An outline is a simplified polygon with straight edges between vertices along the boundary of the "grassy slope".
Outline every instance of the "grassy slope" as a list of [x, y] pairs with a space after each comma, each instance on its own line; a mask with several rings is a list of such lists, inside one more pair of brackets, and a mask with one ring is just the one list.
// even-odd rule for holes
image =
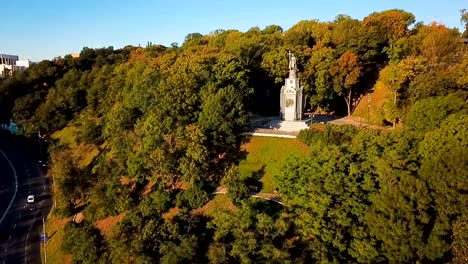
[[[369, 113], [370, 124], [380, 124], [382, 117], [382, 108], [388, 96], [388, 91], [383, 87], [376, 86], [374, 91], [363, 97], [359, 102], [355, 110], [352, 114], [353, 117], [363, 118], [362, 119], [363, 122], [367, 122], [368, 115], [368, 111]], [[370, 107], [368, 107], [368, 96], [370, 96]]]
[[101, 234], [105, 237], [111, 236], [112, 234], [113, 227], [124, 218], [124, 214], [118, 214], [120, 215], [112, 216], [108, 217], [104, 219], [96, 221], [96, 227], [100, 230]]
[[[264, 192], [272, 192], [275, 187], [272, 181], [272, 176], [281, 173], [281, 169], [288, 157], [304, 155], [308, 151], [308, 147], [295, 139], [260, 137], [252, 137], [249, 142], [241, 146], [248, 154], [245, 160], [240, 163], [241, 177], [248, 177], [264, 168], [264, 173], [260, 173]], [[60, 251], [60, 246], [64, 233], [63, 227], [69, 219], [61, 219], [56, 217], [51, 214], [48, 219], [46, 226], [46, 230], [50, 237], [47, 247], [47, 259], [48, 263], [71, 263], [71, 259]], [[89, 164], [95, 156], [99, 154], [99, 150], [95, 147], [91, 146], [78, 145], [76, 141], [76, 128], [71, 126], [56, 132], [51, 137], [58, 140], [64, 144], [69, 144], [75, 151], [74, 156], [78, 159], [81, 166], [85, 166]], [[221, 208], [233, 211], [237, 210], [226, 195], [215, 195], [213, 199], [204, 206], [193, 211], [193, 213], [209, 216], [213, 216]], [[98, 221], [96, 225], [104, 236], [110, 235], [112, 228], [118, 221], [122, 219], [123, 215], [119, 215]], [[178, 212], [170, 212], [173, 214]]]
[[[46, 246], [47, 258], [47, 263], [56, 264], [71, 263], [71, 258], [63, 253], [60, 248], [61, 244], [64, 234], [64, 225], [71, 219], [61, 219], [54, 217], [56, 216], [49, 215], [46, 225], [46, 233], [50, 236]], [[42, 260], [44, 257], [43, 253], [43, 248], [41, 246]]]
[[272, 192], [276, 187], [272, 181], [272, 176], [282, 173], [281, 169], [289, 157], [300, 156], [305, 155], [308, 151], [308, 147], [297, 139], [266, 137], [252, 137], [249, 142], [242, 146], [243, 149], [248, 152], [247, 158], [240, 163], [240, 169], [241, 177], [249, 177], [253, 175], [259, 178], [263, 184], [262, 192]]
[[[58, 141], [63, 145], [69, 145], [73, 151], [73, 156], [78, 162], [79, 166], [83, 168], [90, 164], [95, 157], [99, 154], [99, 149], [93, 145], [78, 144], [77, 139], [77, 132], [78, 130], [75, 126], [71, 125], [53, 133], [50, 137]], [[52, 212], [48, 217], [46, 225], [46, 231], [51, 237], [47, 245], [47, 263], [71, 263], [71, 258], [63, 253], [60, 249], [61, 242], [64, 234], [64, 225], [71, 219], [69, 218], [62, 219], [56, 217]], [[106, 233], [109, 228], [105, 221], [100, 223], [102, 228], [101, 232]], [[41, 248], [42, 253], [43, 255], [43, 248]]]
[[51, 138], [58, 140], [62, 144], [66, 144], [71, 146], [75, 146], [77, 144], [76, 139], [76, 135], [78, 130], [76, 127], [72, 126], [67, 126], [61, 130], [57, 131], [52, 134], [51, 133]]
[[193, 211], [194, 214], [202, 214], [206, 216], [213, 216], [217, 210], [218, 211], [224, 209], [231, 211], [236, 211], [237, 208], [225, 194], [218, 194], [213, 197], [209, 202], [202, 207], [194, 210]]

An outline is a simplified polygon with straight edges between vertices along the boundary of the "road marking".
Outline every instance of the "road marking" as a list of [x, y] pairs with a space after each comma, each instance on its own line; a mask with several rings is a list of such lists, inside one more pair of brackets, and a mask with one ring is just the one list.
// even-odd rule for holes
[[8, 240], [11, 240], [11, 236], [10, 234]]
[[14, 194], [5, 212], [1, 218], [0, 220], [0, 224], [2, 223], [12, 205], [16, 197], [18, 186], [17, 174], [15, 169], [11, 162], [6, 155], [1, 149], [0, 151], [6, 159], [10, 165], [13, 171], [15, 179], [15, 189]]
[[33, 221], [30, 227], [29, 228], [26, 238], [25, 243], [25, 263], [27, 263], [27, 257], [28, 253], [27, 255], [28, 241], [29, 235], [35, 222], [37, 214], [35, 215], [34, 216]]
[[27, 252], [28, 242], [27, 244], [29, 236], [29, 232], [28, 232], [25, 243], [25, 264], [27, 264]]
[[13, 227], [15, 229], [17, 224], [15, 223]]

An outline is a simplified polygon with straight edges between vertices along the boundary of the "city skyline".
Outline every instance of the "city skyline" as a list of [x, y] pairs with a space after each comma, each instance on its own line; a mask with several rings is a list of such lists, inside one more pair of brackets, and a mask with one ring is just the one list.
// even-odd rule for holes
[[243, 0], [232, 2], [200, 1], [195, 3], [184, 0], [175, 5], [167, 1], [158, 1], [154, 3], [144, 0], [138, 0], [128, 4], [123, 1], [99, 1], [99, 3], [89, 0], [73, 3], [50, 0], [40, 2], [28, 1], [16, 2], [10, 1], [2, 5], [6, 10], [4, 18], [7, 22], [0, 25], [0, 34], [10, 37], [3, 39], [1, 53], [17, 55], [22, 59], [38, 61], [68, 54], [80, 52], [83, 47], [98, 48], [112, 46], [117, 49], [128, 45], [145, 46], [147, 42], [169, 46], [173, 41], [182, 44], [186, 35], [195, 32], [206, 34], [217, 29], [235, 29], [244, 31], [257, 26], [261, 28], [273, 24], [279, 25], [285, 30], [302, 20], [316, 19], [320, 21], [331, 21], [339, 14], [345, 14], [357, 19], [361, 19], [373, 12], [396, 8], [413, 13], [418, 21], [428, 23], [435, 21], [451, 27], [461, 28], [459, 10], [464, 8], [463, 4], [455, 2], [445, 3], [433, 1], [410, 3], [400, 0], [389, 3], [375, 3], [368, 0], [361, 0], [350, 3], [344, 3], [337, 0], [331, 1], [316, 1], [310, 2], [301, 0], [290, 4], [283, 1], [256, 1], [255, 3]]

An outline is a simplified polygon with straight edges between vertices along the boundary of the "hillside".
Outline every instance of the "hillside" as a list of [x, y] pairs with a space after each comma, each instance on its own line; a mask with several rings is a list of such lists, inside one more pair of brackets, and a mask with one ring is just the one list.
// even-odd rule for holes
[[[276, 25], [246, 30], [217, 30], [209, 34], [190, 33], [181, 44], [115, 48], [83, 49], [78, 57], [68, 56], [34, 64], [25, 71], [0, 79], [0, 120], [15, 120], [26, 136], [47, 135], [50, 141], [48, 174], [52, 182], [54, 207], [47, 224], [51, 262], [101, 263], [465, 263], [467, 258], [468, 184], [466, 175], [468, 160], [468, 53], [460, 32], [437, 23], [420, 24], [412, 13], [397, 9], [371, 13], [360, 20], [340, 14], [333, 21], [303, 20], [286, 30]], [[297, 73], [307, 108], [312, 113], [330, 113], [349, 108], [351, 117], [316, 124], [299, 133], [298, 139], [244, 137], [252, 116], [278, 115], [279, 91], [286, 77]], [[257, 188], [281, 198], [281, 203], [251, 197]], [[385, 122], [389, 129], [368, 129], [367, 115], [374, 126]], [[285, 108], [294, 109], [294, 100], [285, 100]], [[359, 104], [354, 112], [348, 106], [356, 99]], [[368, 112], [367, 97], [371, 99]]]

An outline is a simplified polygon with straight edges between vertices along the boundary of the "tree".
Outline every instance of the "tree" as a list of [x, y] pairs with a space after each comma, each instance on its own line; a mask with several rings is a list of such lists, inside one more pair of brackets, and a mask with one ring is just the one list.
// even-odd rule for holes
[[210, 142], [209, 149], [210, 155], [218, 155], [224, 152], [230, 153], [236, 149], [240, 141], [238, 134], [242, 131], [247, 124], [247, 116], [244, 107], [243, 100], [243, 96], [241, 92], [230, 84], [228, 87], [222, 88], [215, 92], [210, 93], [205, 99], [201, 107], [201, 112], [199, 116], [199, 123], [204, 134], [208, 137], [206, 141]]
[[247, 183], [244, 179], [240, 178], [240, 173], [238, 167], [231, 167], [227, 169], [227, 170], [222, 182], [227, 188], [227, 195], [235, 205], [241, 205], [242, 201], [246, 200], [249, 196], [250, 191], [248, 187]]
[[363, 218], [369, 208], [371, 195], [376, 192], [376, 176], [372, 165], [373, 157], [360, 156], [367, 152], [366, 145], [363, 144], [356, 148], [345, 145], [339, 146], [323, 146], [314, 148], [307, 159], [290, 159], [284, 169], [284, 173], [276, 178], [283, 200], [288, 208], [293, 210], [293, 219], [302, 238], [308, 241], [316, 241], [311, 243], [317, 247], [316, 261], [341, 262], [347, 261], [365, 263], [380, 261], [381, 257], [379, 253], [376, 240], [369, 235], [367, 224]]
[[261, 67], [265, 69], [268, 73], [268, 74], [274, 81], [277, 84], [284, 82], [284, 78], [288, 76], [288, 69], [287, 67], [288, 63], [286, 53], [287, 55], [287, 51], [285, 47], [277, 47], [279, 48], [272, 49], [268, 52], [263, 55], [263, 59], [261, 65]]
[[292, 47], [301, 47], [303, 46], [311, 48], [315, 45], [315, 41], [312, 30], [313, 30], [313, 25], [319, 22], [311, 20], [309, 21], [304, 20], [299, 22], [288, 30], [286, 31], [283, 39], [285, 44]]
[[[431, 195], [434, 200], [434, 205], [436, 212], [435, 222], [428, 240], [433, 241], [440, 241], [439, 247], [448, 251], [452, 242], [448, 235], [452, 233], [454, 223], [461, 218], [468, 216], [468, 211], [465, 205], [468, 203], [468, 180], [465, 173], [468, 169], [468, 157], [464, 154], [468, 148], [468, 114], [459, 114], [453, 114], [446, 118], [439, 128], [427, 133], [424, 139], [419, 146], [419, 153], [421, 156], [421, 167], [419, 173], [426, 182], [431, 191]], [[436, 257], [437, 252], [431, 252], [429, 256]]]
[[107, 257], [104, 253], [106, 247], [104, 239], [97, 229], [85, 220], [80, 223], [70, 222], [65, 227], [64, 239], [61, 247], [64, 252], [72, 256], [73, 261], [84, 263], [107, 263]]
[[408, 91], [403, 95], [409, 100], [408, 104], [412, 105], [419, 100], [435, 96], [443, 96], [453, 92], [456, 90], [456, 84], [447, 71], [436, 71], [432, 70], [428, 72], [416, 75], [413, 80], [409, 84]]
[[292, 232], [292, 223], [286, 214], [281, 212], [281, 209], [265, 201], [257, 200], [246, 200], [236, 213], [224, 210], [216, 213], [213, 219], [210, 223], [209, 228], [214, 232], [213, 237], [213, 241], [210, 245], [208, 251], [208, 255], [210, 262], [216, 263], [237, 262], [247, 263], [258, 262], [276, 263], [305, 262], [310, 253], [304, 246], [303, 241]]
[[466, 9], [461, 9], [463, 10], [460, 10], [461, 15], [460, 20], [461, 23], [464, 24], [465, 29], [464, 30], [462, 33], [462, 35], [464, 38], [468, 38], [468, 13]]
[[[372, 206], [366, 217], [370, 233], [378, 239], [382, 244], [383, 253], [389, 262], [450, 262], [454, 238], [451, 234], [457, 228], [463, 228], [463, 217], [466, 213], [466, 208], [461, 205], [466, 203], [466, 177], [462, 176], [467, 163], [465, 156], [460, 153], [468, 148], [465, 141], [467, 114], [452, 114], [438, 128], [427, 133], [423, 141], [415, 140], [410, 133], [403, 132], [396, 135], [399, 137], [393, 139], [394, 143], [387, 144], [381, 159], [376, 162], [376, 171], [379, 176], [380, 191], [372, 197]], [[464, 237], [457, 235], [457, 242], [463, 243]]]
[[313, 107], [316, 106], [324, 110], [328, 110], [334, 95], [333, 84], [333, 80], [330, 71], [335, 62], [334, 56], [335, 52], [333, 49], [326, 47], [322, 47], [316, 46], [308, 62], [305, 74], [306, 81], [304, 87], [306, 91], [305, 94], [310, 96], [310, 102]]
[[353, 92], [353, 88], [358, 82], [361, 75], [362, 68], [359, 61], [357, 55], [351, 52], [346, 52], [341, 55], [336, 64], [331, 70], [331, 73], [333, 77], [334, 87], [335, 92], [339, 95], [343, 95], [347, 105], [348, 115], [349, 116], [353, 110], [351, 107], [354, 107]]
[[209, 196], [208, 192], [204, 189], [203, 183], [200, 181], [196, 182], [191, 182], [188, 188], [188, 189], [181, 191], [177, 197], [177, 200], [176, 205], [179, 207], [186, 207], [194, 209], [201, 207], [209, 201]]
[[79, 136], [81, 141], [88, 144], [94, 144], [98, 145], [102, 143], [103, 143], [102, 130], [102, 124], [98, 123], [100, 122], [95, 120], [89, 119], [85, 119], [82, 124], [80, 131], [80, 135]]
[[262, 33], [267, 34], [283, 33], [283, 30], [281, 26], [277, 25], [268, 25], [270, 26], [266, 26], [265, 29], [262, 30]]
[[[405, 263], [428, 263], [465, 262], [468, 255], [467, 164], [467, 122], [468, 61], [464, 55], [459, 31], [441, 25], [416, 23], [414, 14], [395, 9], [370, 14], [362, 20], [339, 14], [333, 21], [321, 22], [314, 20], [300, 21], [285, 32], [280, 26], [253, 27], [245, 32], [237, 30], [217, 30], [205, 35], [198, 33], [188, 34], [183, 45], [173, 44], [169, 47], [149, 43], [145, 48], [128, 46], [117, 51], [112, 47], [97, 49], [83, 48], [79, 58], [66, 57], [35, 64], [25, 71], [0, 79], [0, 120], [3, 124], [13, 118], [29, 135], [51, 133], [67, 127], [51, 137], [74, 138], [69, 146], [62, 139], [50, 149], [54, 198], [58, 215], [67, 217], [84, 207], [85, 222], [67, 224], [63, 249], [77, 262], [142, 263]], [[404, 121], [403, 129], [388, 131], [365, 130], [352, 126], [319, 125], [300, 132], [298, 138], [311, 147], [310, 156], [291, 159], [275, 178], [283, 205], [249, 197], [249, 179], [240, 176], [238, 164], [244, 158], [243, 133], [249, 124], [249, 117], [259, 113], [277, 114], [280, 88], [288, 74], [287, 51], [295, 52], [306, 103], [319, 110], [339, 110], [344, 96], [349, 116], [353, 111], [355, 97], [375, 86], [374, 102], [379, 111], [395, 124], [400, 119]], [[120, 219], [111, 235], [103, 238], [91, 223], [110, 216]], [[219, 196], [212, 202], [212, 192], [221, 186], [227, 188], [227, 195], [235, 205], [218, 210], [204, 210], [219, 203]], [[93, 148], [93, 155], [83, 153]]]
[[74, 207], [77, 200], [84, 197], [85, 193], [84, 191], [86, 187], [84, 180], [83, 173], [78, 167], [73, 157], [69, 148], [60, 147], [51, 153], [51, 166], [50, 173], [53, 178], [53, 193], [59, 214], [65, 216], [69, 216], [73, 214]]
[[375, 12], [364, 18], [363, 22], [363, 26], [371, 28], [371, 30], [375, 30], [379, 37], [387, 42], [391, 44], [397, 40], [408, 36], [409, 32], [408, 27], [415, 22], [415, 16], [411, 13], [406, 12], [403, 10], [395, 9], [379, 12]]
[[185, 40], [183, 44], [184, 47], [191, 46], [203, 45], [207, 43], [206, 42], [205, 40], [204, 42], [203, 35], [199, 33], [189, 33], [185, 38]]
[[365, 220], [369, 227], [369, 234], [376, 238], [381, 247], [381, 251], [387, 261], [392, 263], [397, 262], [421, 262], [428, 261], [426, 258], [429, 250], [438, 250], [436, 241], [428, 241], [426, 230], [431, 229], [432, 201], [427, 184], [418, 175], [418, 159], [415, 147], [415, 140], [410, 137], [405, 137], [405, 134], [397, 131], [385, 137], [383, 152], [375, 162], [375, 171], [378, 175], [379, 189], [371, 198], [371, 207], [366, 213]]
[[427, 132], [431, 131], [441, 126], [442, 123], [449, 115], [457, 113], [468, 113], [468, 108], [466, 104], [467, 94], [463, 93], [456, 93], [443, 96], [432, 97], [418, 101], [411, 107], [406, 117], [406, 124], [405, 129], [408, 131], [412, 131], [418, 138], [423, 138]]
[[365, 65], [369, 64], [371, 65], [376, 63], [383, 62], [382, 50], [385, 45], [385, 40], [376, 34], [375, 30], [371, 28], [363, 26], [362, 22], [345, 15], [338, 15], [333, 24], [331, 32], [332, 46], [335, 50], [337, 55], [339, 56], [347, 51], [355, 53]]
[[390, 92], [391, 96], [390, 102], [386, 101], [387, 111], [387, 115], [393, 120], [393, 124], [395, 128], [398, 116], [399, 98], [400, 94], [404, 91], [409, 83], [414, 77], [417, 74], [424, 71], [425, 69], [423, 62], [425, 61], [420, 58], [415, 57], [411, 57], [396, 63], [392, 63], [380, 71], [379, 79], [376, 85], [381, 85], [385, 87]]
[[433, 23], [420, 29], [415, 37], [421, 39], [419, 43], [415, 43], [417, 49], [421, 55], [428, 59], [429, 66], [434, 67], [443, 66], [452, 63], [458, 60], [459, 56], [457, 55], [462, 44], [461, 42], [460, 33], [454, 29], [450, 29], [443, 25], [435, 23]]

